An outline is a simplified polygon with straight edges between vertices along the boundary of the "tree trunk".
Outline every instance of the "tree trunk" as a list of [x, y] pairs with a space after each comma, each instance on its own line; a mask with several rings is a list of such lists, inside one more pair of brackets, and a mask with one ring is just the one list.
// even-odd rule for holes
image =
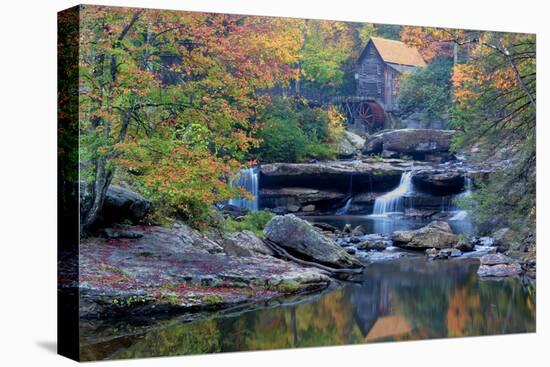
[[107, 161], [106, 157], [100, 157], [96, 163], [96, 175], [92, 190], [92, 196], [93, 200], [92, 205], [85, 217], [81, 222], [81, 228], [83, 233], [89, 232], [97, 222], [99, 215], [103, 206], [107, 190], [111, 182], [114, 173], [112, 169], [107, 169]]

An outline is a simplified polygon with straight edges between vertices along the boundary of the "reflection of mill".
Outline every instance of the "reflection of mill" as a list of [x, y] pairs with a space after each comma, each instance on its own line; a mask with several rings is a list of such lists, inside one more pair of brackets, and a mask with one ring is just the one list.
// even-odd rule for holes
[[[477, 281], [477, 275], [471, 270], [478, 265], [473, 262], [466, 265], [464, 262], [426, 262], [422, 259], [412, 259], [382, 264], [372, 264], [365, 269], [364, 278], [364, 283], [350, 289], [348, 296], [353, 307], [353, 318], [366, 342], [379, 341], [399, 340], [431, 336], [447, 336], [447, 315], [449, 298], [457, 288], [463, 287], [472, 278]], [[439, 299], [438, 303], [434, 303], [433, 299]]]
[[407, 334], [412, 330], [406, 319], [400, 314], [393, 314], [391, 307], [391, 296], [390, 289], [392, 288], [388, 279], [370, 279], [367, 287], [361, 286], [360, 292], [352, 292], [351, 297], [354, 305], [353, 317], [366, 341], [375, 341], [389, 339]]

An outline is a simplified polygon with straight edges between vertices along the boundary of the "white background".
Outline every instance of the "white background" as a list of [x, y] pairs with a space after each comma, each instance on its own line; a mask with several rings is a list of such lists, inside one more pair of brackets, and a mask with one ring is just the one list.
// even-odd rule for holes
[[[55, 354], [56, 327], [56, 63], [56, 12], [79, 3], [77, 1], [47, 0], [33, 2], [25, 0], [3, 0], [0, 6], [0, 86], [1, 90], [0, 129], [0, 318], [0, 359], [2, 366], [66, 366], [74, 363]], [[538, 51], [538, 251], [537, 334], [468, 338], [309, 349], [150, 359], [110, 362], [112, 366], [245, 366], [306, 366], [383, 365], [462, 366], [495, 365], [501, 366], [548, 365], [550, 340], [548, 320], [548, 259], [549, 233], [548, 196], [545, 189], [549, 187], [547, 168], [550, 143], [548, 103], [550, 31], [549, 11], [541, 0], [509, 1], [456, 0], [452, 1], [391, 0], [385, 1], [364, 0], [355, 2], [346, 0], [318, 1], [255, 0], [98, 1], [102, 4], [240, 13], [245, 14], [274, 15], [403, 24], [440, 26], [538, 33]]]

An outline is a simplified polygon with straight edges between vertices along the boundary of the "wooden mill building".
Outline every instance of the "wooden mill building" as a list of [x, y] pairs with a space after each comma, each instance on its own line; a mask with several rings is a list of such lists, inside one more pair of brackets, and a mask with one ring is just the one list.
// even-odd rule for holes
[[419, 67], [425, 67], [426, 63], [416, 48], [410, 46], [402, 42], [398, 41], [375, 37], [371, 37], [359, 57], [355, 76], [356, 82], [356, 95], [352, 97], [338, 97], [337, 102], [341, 103], [350, 122], [355, 125], [364, 125], [366, 129], [381, 127], [384, 121], [384, 112], [390, 112], [398, 109], [399, 84], [401, 74]]

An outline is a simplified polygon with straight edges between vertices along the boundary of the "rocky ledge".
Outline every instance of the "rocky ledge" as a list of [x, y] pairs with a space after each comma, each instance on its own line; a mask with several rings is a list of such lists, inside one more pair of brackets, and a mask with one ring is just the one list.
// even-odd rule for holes
[[488, 254], [481, 257], [480, 262], [480, 266], [478, 270], [478, 275], [482, 277], [502, 277], [515, 276], [521, 274], [523, 270], [520, 264], [516, 261], [500, 253], [494, 254]]
[[[175, 312], [216, 310], [242, 304], [266, 300], [285, 295], [322, 289], [328, 286], [331, 280], [326, 271], [273, 257], [273, 252], [265, 243], [251, 232], [245, 231], [232, 234], [219, 234], [207, 236], [182, 224], [177, 224], [172, 228], [149, 226], [136, 226], [113, 228], [106, 231], [104, 236], [83, 239], [80, 244], [80, 313], [82, 317], [114, 317], [127, 314], [140, 315]], [[65, 274], [62, 278], [71, 280], [71, 274]], [[60, 282], [70, 288], [70, 282]]]
[[403, 158], [434, 161], [446, 161], [453, 158], [449, 151], [452, 138], [456, 132], [452, 130], [412, 129], [385, 130], [369, 136], [363, 148], [363, 154], [380, 154], [385, 158]]

